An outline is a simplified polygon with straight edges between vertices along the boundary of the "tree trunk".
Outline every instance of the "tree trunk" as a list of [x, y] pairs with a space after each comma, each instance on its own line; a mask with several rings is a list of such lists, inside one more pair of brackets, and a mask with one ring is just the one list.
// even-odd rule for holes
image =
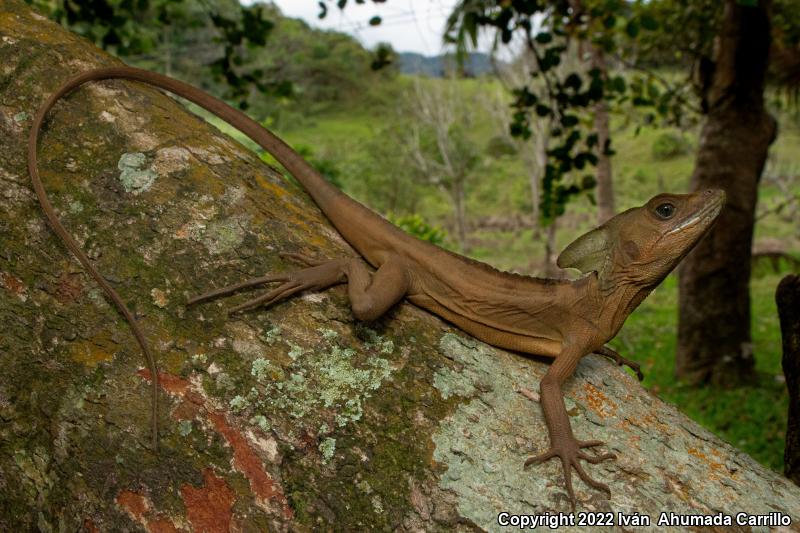
[[776, 302], [780, 319], [783, 352], [782, 365], [786, 382], [789, 400], [789, 407], [787, 420], [786, 443], [784, 457], [786, 476], [796, 484], [800, 486], [800, 275], [787, 275], [780, 283], [776, 291]]
[[[605, 100], [601, 100], [594, 106], [594, 128], [598, 136], [598, 161], [596, 166], [597, 192], [598, 224], [602, 224], [615, 215], [615, 204], [614, 200], [612, 168], [610, 156], [606, 154], [606, 147], [610, 140], [610, 123], [608, 105]], [[603, 79], [607, 78], [607, 65], [605, 55], [602, 48], [593, 45], [590, 40], [581, 40], [578, 45], [579, 54], [582, 61], [587, 51], [590, 59], [590, 68], [599, 70]], [[570, 0], [569, 3], [573, 10], [574, 21], [580, 20], [582, 16], [586, 16], [585, 5], [581, 0]]]
[[[598, 225], [603, 223], [615, 215], [615, 208], [611, 160], [605, 149], [610, 139], [610, 125], [608, 105], [604, 99], [595, 105], [594, 114], [594, 128], [598, 135], [598, 141], [599, 151], [596, 172], [597, 186]], [[591, 56], [591, 67], [600, 69], [605, 77], [607, 66], [603, 50], [589, 43], [589, 49]]]
[[451, 187], [451, 195], [454, 205], [454, 211], [457, 237], [460, 251], [465, 254], [468, 250], [465, 205], [464, 179], [460, 177], [454, 177]]
[[[570, 510], [557, 460], [523, 470], [525, 458], [548, 447], [547, 432], [533, 391], [548, 367], [541, 361], [488, 347], [407, 303], [374, 324], [354, 323], [343, 286], [229, 318], [224, 311], [251, 294], [191, 309], [184, 306], [187, 296], [267, 272], [294, 269], [277, 252], [307, 251], [321, 257], [353, 255], [305, 194], [253, 155], [159, 92], [128, 81], [93, 83], [70, 95], [52, 111], [40, 147], [42, 175], [66, 224], [137, 313], [161, 368], [161, 451], [149, 451], [148, 375], [129, 329], [45, 224], [27, 178], [25, 148], [32, 115], [54, 88], [76, 72], [119, 63], [35, 13], [19, 0], [2, 0], [0, 14], [0, 324], [0, 531], [498, 531], [497, 514]], [[586, 468], [611, 486], [611, 498], [576, 481], [580, 510], [637, 511], [656, 520], [660, 513], [784, 513], [800, 521], [800, 489], [720, 440], [643, 390], [630, 376], [600, 356], [588, 356], [564, 389], [576, 436], [607, 441], [618, 460]]]
[[749, 293], [750, 259], [758, 183], [766, 160], [768, 148], [776, 134], [776, 120], [764, 109], [763, 95], [770, 40], [769, 2], [762, 0], [758, 7], [747, 7], [733, 0], [727, 0], [716, 50], [715, 67], [703, 95], [704, 105], [708, 114], [702, 130], [695, 169], [691, 184], [692, 190], [723, 188], [727, 194], [727, 204], [715, 226], [680, 266], [679, 327], [676, 368], [678, 376], [695, 383], [708, 382], [731, 385], [750, 381], [754, 365], [750, 332], [750, 304]]

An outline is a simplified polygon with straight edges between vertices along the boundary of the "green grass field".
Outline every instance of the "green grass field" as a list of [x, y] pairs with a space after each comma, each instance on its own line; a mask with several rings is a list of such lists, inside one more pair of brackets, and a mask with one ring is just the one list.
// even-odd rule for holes
[[[646, 378], [642, 385], [660, 397], [677, 405], [683, 412], [767, 466], [782, 471], [788, 397], [782, 378], [780, 335], [773, 290], [786, 271], [778, 273], [757, 269], [751, 284], [753, 341], [759, 381], [739, 389], [692, 388], [675, 380], [674, 371], [677, 318], [677, 281], [674, 273], [635, 311], [611, 345], [621, 353], [642, 363]], [[684, 132], [658, 127], [642, 127], [638, 133], [618, 116], [612, 121], [615, 155], [612, 162], [617, 210], [639, 205], [660, 191], [682, 192], [687, 189], [697, 142], [697, 129]], [[395, 118], [389, 105], [382, 107], [341, 109], [314, 116], [302, 116], [293, 127], [277, 132], [293, 145], [311, 147], [314, 155], [331, 161], [342, 171], [340, 180], [344, 190], [367, 204], [383, 191], [370, 190], [370, 184], [359, 180], [357, 170], [367, 156], [368, 143]], [[531, 210], [530, 187], [518, 157], [484, 157], [467, 186], [467, 212], [472, 221], [491, 216], [527, 215]], [[478, 227], [471, 232], [469, 255], [500, 268], [531, 274], [539, 274], [544, 250], [543, 237], [535, 238], [531, 226], [504, 231]], [[771, 152], [767, 175], [800, 174], [800, 154], [794, 149], [800, 142], [798, 119], [780, 115], [780, 135]], [[558, 224], [557, 242], [559, 250], [594, 225], [595, 213], [592, 204], [584, 198], [574, 201]], [[778, 240], [787, 251], [800, 256], [800, 232], [797, 221], [769, 215], [757, 224], [756, 239]], [[452, 229], [452, 208], [445, 195], [433, 188], [418, 187], [420, 196], [416, 212], [430, 223]], [[475, 146], [486, 146], [496, 130], [485, 110], [475, 105], [471, 134]], [[686, 140], [685, 151], [665, 159], [654, 156], [653, 146], [666, 134]], [[759, 194], [762, 205], [780, 201], [784, 195], [765, 177]], [[473, 96], [496, 91], [496, 83], [468, 79], [464, 92]], [[795, 192], [800, 186], [796, 179], [793, 185]], [[407, 78], [400, 85], [411, 86]], [[224, 131], [231, 130], [216, 122]], [[403, 172], [396, 168], [386, 172]]]

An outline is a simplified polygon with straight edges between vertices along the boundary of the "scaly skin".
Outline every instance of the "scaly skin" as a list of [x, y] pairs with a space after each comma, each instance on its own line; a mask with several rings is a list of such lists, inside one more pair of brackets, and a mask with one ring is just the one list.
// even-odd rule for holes
[[98, 283], [130, 324], [153, 376], [152, 425], [153, 448], [157, 448], [157, 367], [139, 325], [113, 288], [107, 283], [59, 221], [48, 199], [38, 173], [36, 157], [38, 137], [45, 116], [58, 99], [81, 85], [93, 81], [117, 78], [134, 80], [167, 90], [202, 106], [243, 132], [276, 158], [300, 182], [343, 237], [357, 250], [362, 257], [320, 261], [298, 254], [287, 254], [307, 267], [294, 272], [270, 274], [198, 296], [187, 303], [194, 304], [267, 283], [279, 282], [279, 286], [233, 309], [239, 311], [272, 304], [305, 290], [319, 290], [346, 282], [353, 313], [358, 320], [375, 320], [403, 298], [444, 318], [479, 339], [505, 349], [555, 358], [540, 386], [541, 403], [550, 436], [551, 449], [524, 462], [526, 467], [557, 456], [564, 467], [566, 489], [574, 509], [576, 502], [571, 476], [573, 468], [589, 486], [608, 492], [608, 487], [588, 476], [579, 461], [595, 463], [615, 457], [611, 454], [591, 455], [581, 450], [602, 445], [599, 441], [580, 441], [573, 435], [563, 401], [562, 386], [584, 355], [596, 352], [633, 367], [642, 379], [638, 366], [603, 345], [617, 334], [625, 319], [708, 231], [724, 204], [723, 191], [707, 191], [686, 195], [660, 194], [643, 206], [623, 212], [570, 244], [558, 258], [559, 267], [580, 269], [585, 275], [574, 281], [533, 278], [507, 273], [409, 236], [375, 213], [333, 187], [284, 142], [240, 112], [194, 87], [155, 73], [123, 66], [89, 71], [67, 81], [42, 105], [34, 120], [29, 140], [28, 165], [35, 192], [53, 229]]

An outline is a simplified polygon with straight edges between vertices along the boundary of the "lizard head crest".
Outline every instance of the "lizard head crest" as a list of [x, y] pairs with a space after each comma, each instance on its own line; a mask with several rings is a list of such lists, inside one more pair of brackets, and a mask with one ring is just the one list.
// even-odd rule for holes
[[599, 227], [583, 235], [570, 244], [558, 257], [557, 264], [563, 268], [576, 268], [584, 273], [596, 272], [602, 288], [610, 288], [622, 283], [633, 283], [645, 287], [654, 287], [669, 274], [711, 227], [721, 211], [725, 201], [725, 193], [721, 190], [708, 190], [689, 194], [659, 194], [642, 206], [630, 209], [615, 216]]

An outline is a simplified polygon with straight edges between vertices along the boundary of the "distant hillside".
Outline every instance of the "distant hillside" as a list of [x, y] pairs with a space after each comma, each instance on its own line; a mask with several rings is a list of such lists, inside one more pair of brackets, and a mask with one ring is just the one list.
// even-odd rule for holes
[[[450, 55], [425, 56], [421, 54], [409, 52], [403, 52], [398, 54], [399, 58], [399, 68], [402, 73], [407, 74], [421, 74], [433, 77], [442, 77], [454, 67], [455, 61], [454, 57]], [[479, 76], [493, 71], [493, 67], [489, 55], [482, 53], [471, 53], [465, 63], [465, 69], [468, 75], [475, 76]]]

